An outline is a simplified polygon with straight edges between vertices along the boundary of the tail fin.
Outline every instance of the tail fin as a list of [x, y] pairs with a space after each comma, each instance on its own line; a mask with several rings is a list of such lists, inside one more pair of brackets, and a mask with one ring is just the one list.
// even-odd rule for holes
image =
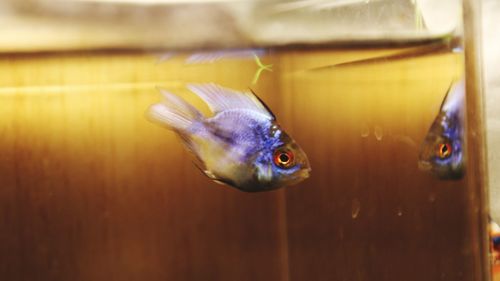
[[181, 98], [160, 88], [161, 93], [165, 99], [161, 103], [153, 104], [148, 111], [148, 118], [152, 121], [168, 128], [181, 131], [185, 131], [193, 122], [202, 120], [203, 116], [198, 110]]

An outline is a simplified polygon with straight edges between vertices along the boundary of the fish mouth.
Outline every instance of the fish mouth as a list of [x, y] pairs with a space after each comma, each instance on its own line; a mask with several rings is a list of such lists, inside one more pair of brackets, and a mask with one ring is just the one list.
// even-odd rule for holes
[[303, 169], [297, 172], [293, 177], [293, 178], [288, 181], [288, 184], [291, 185], [301, 182], [306, 179], [310, 176], [311, 169], [309, 168], [305, 169]]
[[311, 168], [306, 168], [308, 169], [303, 169], [300, 173], [300, 177], [304, 179], [309, 177], [311, 172]]
[[419, 161], [418, 164], [418, 168], [423, 171], [428, 171], [432, 169], [432, 164], [428, 161]]

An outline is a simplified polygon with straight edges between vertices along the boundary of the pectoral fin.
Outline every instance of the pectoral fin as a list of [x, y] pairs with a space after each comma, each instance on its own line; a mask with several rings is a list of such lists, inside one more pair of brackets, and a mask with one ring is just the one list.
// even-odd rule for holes
[[257, 178], [259, 182], [270, 182], [272, 179], [273, 174], [272, 171], [271, 165], [267, 164], [257, 164], [256, 166], [257, 174]]

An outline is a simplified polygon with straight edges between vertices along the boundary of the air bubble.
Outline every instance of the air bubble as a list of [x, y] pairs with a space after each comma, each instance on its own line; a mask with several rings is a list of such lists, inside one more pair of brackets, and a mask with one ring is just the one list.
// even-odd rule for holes
[[366, 138], [369, 136], [370, 132], [369, 128], [367, 124], [363, 124], [361, 128], [361, 137]]
[[379, 126], [375, 126], [374, 130], [374, 134], [377, 140], [380, 141], [382, 140], [383, 136], [383, 131], [381, 127]]
[[360, 212], [360, 208], [361, 208], [359, 200], [355, 199], [352, 202], [352, 213], [351, 215], [353, 219], [356, 219], [358, 216]]

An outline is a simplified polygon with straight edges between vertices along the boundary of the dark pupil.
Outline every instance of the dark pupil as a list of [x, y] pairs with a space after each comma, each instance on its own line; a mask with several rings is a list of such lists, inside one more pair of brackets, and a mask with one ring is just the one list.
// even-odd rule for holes
[[442, 154], [446, 154], [448, 151], [448, 146], [447, 145], [443, 145], [442, 150]]
[[285, 154], [285, 153], [281, 153], [283, 154], [280, 154], [279, 159], [281, 162], [285, 163], [289, 161], [289, 159], [288, 155]]

